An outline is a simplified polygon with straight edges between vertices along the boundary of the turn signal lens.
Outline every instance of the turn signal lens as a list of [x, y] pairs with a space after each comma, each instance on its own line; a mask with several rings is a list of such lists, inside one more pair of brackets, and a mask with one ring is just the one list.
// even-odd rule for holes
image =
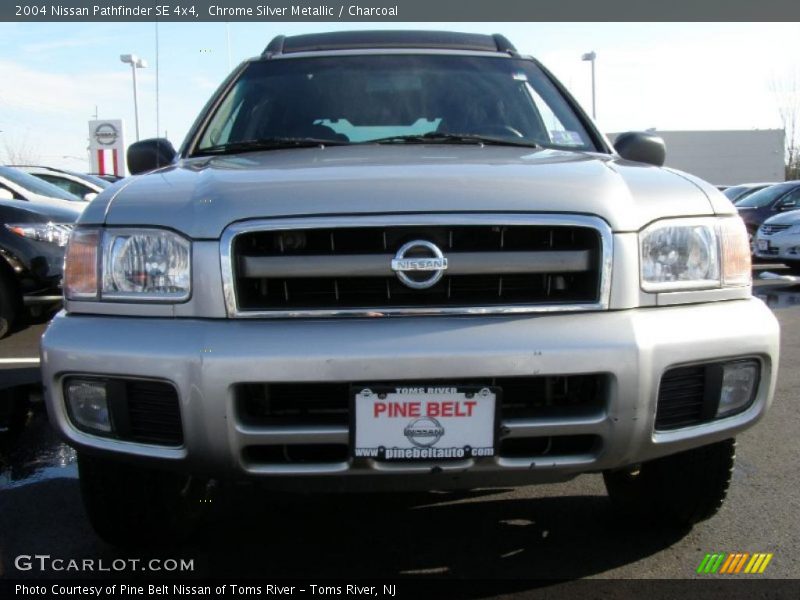
[[739, 216], [728, 218], [720, 219], [720, 231], [723, 281], [723, 286], [739, 286], [751, 284], [752, 280], [751, 250], [747, 231], [743, 221]]
[[100, 235], [99, 229], [75, 229], [72, 233], [65, 253], [64, 282], [63, 286], [65, 297], [70, 300], [96, 299], [98, 294], [98, 250]]

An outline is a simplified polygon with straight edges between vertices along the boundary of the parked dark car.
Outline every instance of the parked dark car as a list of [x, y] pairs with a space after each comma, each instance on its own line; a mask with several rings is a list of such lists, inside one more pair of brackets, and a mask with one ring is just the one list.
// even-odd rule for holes
[[764, 182], [760, 183], [746, 183], [727, 187], [723, 190], [723, 194], [735, 204], [737, 204], [749, 196], [758, 191], [762, 190], [775, 184], [775, 182]]
[[4, 337], [25, 314], [28, 309], [38, 312], [61, 303], [61, 284], [65, 247], [74, 223], [81, 212], [80, 208], [58, 207], [18, 200], [2, 199], [0, 203], [0, 338]]
[[750, 235], [754, 236], [759, 227], [766, 219], [779, 213], [800, 208], [800, 181], [789, 181], [771, 186], [754, 193], [737, 203], [736, 207], [745, 224]]

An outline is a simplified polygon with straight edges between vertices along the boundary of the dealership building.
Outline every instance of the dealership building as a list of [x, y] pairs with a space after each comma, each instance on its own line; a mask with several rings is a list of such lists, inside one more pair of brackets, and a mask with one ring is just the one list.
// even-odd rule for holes
[[[679, 131], [650, 130], [663, 138], [666, 146], [666, 165], [695, 175], [716, 185], [732, 185], [751, 182], [777, 182], [785, 180], [784, 155], [784, 130], [780, 129], [762, 130]], [[609, 138], [613, 140], [617, 134], [609, 134]]]

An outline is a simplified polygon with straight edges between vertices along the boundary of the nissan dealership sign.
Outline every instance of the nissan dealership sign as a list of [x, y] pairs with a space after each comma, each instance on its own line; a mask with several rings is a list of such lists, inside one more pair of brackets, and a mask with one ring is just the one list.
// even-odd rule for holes
[[93, 172], [101, 174], [112, 174], [120, 176], [125, 176], [125, 153], [123, 121], [120, 119], [89, 120], [90, 152]]

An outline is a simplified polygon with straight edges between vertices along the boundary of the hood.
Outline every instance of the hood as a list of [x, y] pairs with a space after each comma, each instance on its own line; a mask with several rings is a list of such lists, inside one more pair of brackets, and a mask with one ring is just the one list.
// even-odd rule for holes
[[800, 223], [800, 210], [794, 210], [778, 214], [769, 218], [764, 221], [763, 225], [772, 225], [776, 224], [791, 225]]
[[[51, 205], [47, 203], [26, 201], [22, 200], [0, 200], [0, 207], [5, 207], [20, 211], [19, 215], [26, 214], [31, 222], [74, 223], [81, 215], [83, 203], [63, 201], [59, 200], [60, 204], [55, 205]], [[74, 204], [80, 206], [72, 206]]]
[[258, 152], [222, 157], [185, 159], [167, 168], [131, 179], [124, 185], [104, 192], [90, 204], [80, 222], [90, 224], [163, 226], [175, 229], [193, 238], [216, 239], [230, 223], [250, 219], [292, 216], [432, 212], [547, 212], [593, 214], [605, 219], [615, 231], [636, 231], [649, 222], [665, 216], [714, 214], [714, 206], [698, 183], [681, 174], [600, 154], [495, 146], [459, 145], [360, 145]]
[[88, 205], [88, 202], [78, 201], [70, 201], [28, 192], [26, 195], [30, 204], [37, 206], [44, 206], [56, 209], [61, 209], [73, 212], [79, 215], [83, 212]]

